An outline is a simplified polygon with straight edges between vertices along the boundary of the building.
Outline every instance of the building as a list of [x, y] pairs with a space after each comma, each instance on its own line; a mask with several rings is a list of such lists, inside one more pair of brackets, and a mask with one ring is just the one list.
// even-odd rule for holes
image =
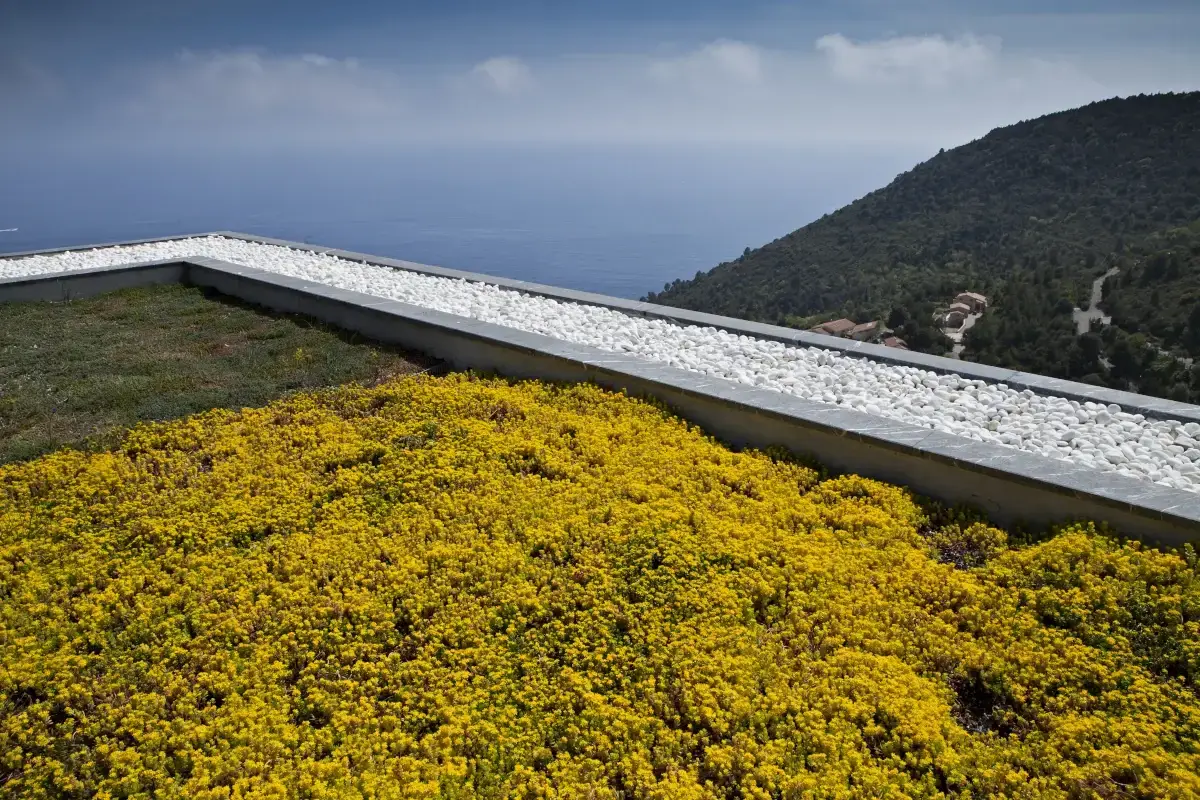
[[884, 346], [906, 350], [908, 349], [906, 342], [901, 338], [894, 336], [889, 336], [883, 339], [882, 343]]
[[823, 323], [808, 330], [812, 332], [836, 336], [843, 338], [850, 338], [859, 341], [874, 341], [884, 332], [879, 320], [863, 323], [856, 323], [851, 320], [843, 318]]
[[953, 312], [958, 311], [966, 315], [972, 313], [974, 313], [972, 307], [968, 304], [956, 301], [950, 305], [948, 311]]
[[946, 313], [944, 320], [944, 324], [946, 328], [956, 329], [961, 327], [966, 319], [967, 313], [960, 309], [952, 309]]
[[824, 334], [842, 337], [846, 337], [856, 326], [854, 322], [847, 319], [843, 318], [820, 324], [810, 329], [811, 332]]
[[969, 313], [981, 313], [986, 310], [988, 303], [986, 296], [971, 292], [962, 292], [955, 297], [955, 304], [963, 304], [969, 309]]
[[847, 336], [858, 341], [872, 341], [880, 334], [880, 325], [879, 321], [873, 321], [854, 325], [846, 335]]

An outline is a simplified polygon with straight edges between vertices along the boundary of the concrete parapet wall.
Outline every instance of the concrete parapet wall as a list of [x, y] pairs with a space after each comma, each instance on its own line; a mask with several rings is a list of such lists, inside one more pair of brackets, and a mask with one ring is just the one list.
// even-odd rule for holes
[[851, 356], [924, 369], [940, 373], [955, 373], [971, 378], [1079, 401], [1118, 405], [1130, 413], [1140, 413], [1148, 417], [1200, 423], [1200, 406], [999, 367], [894, 348], [779, 326], [570, 289], [423, 264], [326, 247], [230, 232], [216, 232], [209, 234], [326, 254], [347, 260], [438, 276], [492, 284], [505, 288], [564, 301], [607, 307], [638, 316], [668, 320], [680, 324], [716, 328], [743, 335], [809, 347], [819, 347]]
[[436, 276], [491, 284], [505, 288], [563, 301], [601, 306], [640, 316], [668, 320], [679, 324], [718, 328], [733, 333], [808, 347], [819, 347], [850, 356], [924, 369], [940, 373], [955, 373], [971, 378], [1079, 401], [1118, 405], [1130, 413], [1141, 413], [1147, 417], [1200, 423], [1200, 406], [1003, 368], [894, 348], [745, 320], [604, 295], [327, 247], [229, 231], [216, 231], [179, 236], [0, 254], [0, 258], [14, 258], [210, 236], [219, 236], [329, 255], [348, 260]]
[[[75, 299], [133, 286], [178, 282], [205, 287], [277, 311], [304, 314], [367, 337], [433, 355], [459, 368], [554, 381], [592, 381], [609, 388], [658, 399], [711, 434], [736, 446], [780, 446], [814, 457], [835, 471], [852, 472], [896, 483], [944, 501], [979, 506], [1000, 524], [1025, 523], [1036, 526], [1081, 519], [1109, 522], [1122, 533], [1169, 545], [1200, 538], [1200, 494], [1169, 488], [1006, 447], [982, 443], [840, 407], [826, 405], [522, 331], [207, 258], [199, 258], [84, 270], [0, 281], [0, 302]], [[558, 290], [563, 300], [588, 301], [567, 296], [586, 294]], [[764, 326], [736, 321], [745, 326], [747, 335]], [[793, 342], [810, 344], [789, 331]], [[371, 261], [391, 266], [386, 258]]]
[[184, 282], [188, 267], [185, 263], [173, 261], [158, 261], [127, 265], [116, 269], [104, 267], [45, 275], [0, 280], [0, 302], [31, 302], [44, 301], [57, 302], [84, 298], [122, 289]]

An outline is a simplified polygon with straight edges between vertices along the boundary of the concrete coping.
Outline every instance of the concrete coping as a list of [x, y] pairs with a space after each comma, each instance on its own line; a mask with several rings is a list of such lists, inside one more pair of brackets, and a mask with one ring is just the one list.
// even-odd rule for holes
[[340, 249], [230, 231], [210, 232], [113, 243], [2, 254], [3, 259], [141, 244], [151, 242], [218, 236], [324, 254], [350, 261], [448, 278], [484, 283], [565, 302], [602, 306], [634, 315], [666, 320], [679, 324], [716, 328], [740, 335], [778, 341], [798, 346], [823, 348], [845, 355], [927, 370], [942, 374], [954, 373], [970, 378], [1078, 401], [1120, 406], [1125, 412], [1142, 414], [1147, 417], [1200, 423], [1200, 406], [1025, 372], [904, 350], [779, 326], [604, 295], [378, 256]]
[[[454, 360], [470, 368], [489, 364], [487, 352], [496, 349], [528, 356], [522, 377], [544, 377], [554, 381], [564, 365], [577, 374], [611, 387], [647, 387], [656, 398], [695, 398], [711, 410], [715, 404], [727, 411], [708, 415], [710, 433], [728, 441], [771, 424], [782, 424], [803, 442], [812, 435], [869, 445], [871, 454], [847, 465], [861, 474], [884, 471], [905, 475], [914, 463], [935, 462], [994, 483], [983, 496], [995, 518], [1020, 520], [1024, 509], [1005, 503], [1012, 486], [1062, 498], [1062, 505], [1086, 509], [1098, 519], [1115, 518], [1140, 535], [1174, 544], [1200, 533], [1200, 495], [1006, 447], [976, 441], [845, 408], [818, 403], [771, 390], [755, 388], [553, 338], [206, 257], [177, 259], [0, 279], [0, 301], [32, 299], [32, 291], [40, 289], [42, 299], [68, 299], [146, 283], [174, 281], [210, 286], [239, 298], [281, 310], [294, 310], [367, 334], [381, 330], [412, 349], [421, 349], [435, 332], [453, 341]], [[939, 497], [937, 480], [913, 489]], [[957, 478], [958, 492], [974, 480]], [[434, 356], [443, 357], [452, 352], [444, 345]], [[393, 333], [415, 326], [409, 333]]]

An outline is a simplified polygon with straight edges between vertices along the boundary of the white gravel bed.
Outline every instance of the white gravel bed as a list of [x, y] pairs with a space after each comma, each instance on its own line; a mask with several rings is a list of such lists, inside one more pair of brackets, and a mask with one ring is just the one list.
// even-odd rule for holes
[[0, 278], [201, 255], [553, 337], [833, 405], [848, 407], [918, 426], [1066, 460], [1181, 489], [1200, 491], [1200, 424], [1146, 419], [1142, 415], [1125, 413], [1117, 406], [1070, 400], [964, 377], [846, 356], [820, 348], [791, 346], [705, 327], [687, 326], [627, 315], [611, 309], [554, 300], [482, 284], [357, 263], [315, 253], [221, 237], [208, 237], [0, 260]]

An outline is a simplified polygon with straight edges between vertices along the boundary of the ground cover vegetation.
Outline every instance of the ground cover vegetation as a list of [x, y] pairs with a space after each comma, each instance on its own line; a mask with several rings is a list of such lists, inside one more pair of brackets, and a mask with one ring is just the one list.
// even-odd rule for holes
[[288, 392], [359, 381], [372, 382], [430, 367], [428, 359], [374, 344], [300, 316], [271, 314], [194, 287], [166, 286], [123, 291], [67, 303], [0, 303], [0, 463], [34, 456], [66, 446], [105, 448], [135, 422], [176, 418], [214, 408], [261, 405]]
[[[990, 310], [966, 336], [965, 359], [1200, 403], [1200, 374], [1191, 372], [1191, 360], [1200, 357], [1200, 92], [1117, 98], [998, 129], [978, 140], [934, 156], [880, 190], [779, 239], [687, 281], [677, 281], [647, 298], [655, 302], [798, 327], [839, 316], [889, 321], [915, 350], [940, 354], [950, 345], [933, 324], [934, 314], [962, 290], [982, 291], [993, 301]], [[1079, 337], [1071, 317], [1072, 308], [1087, 306], [1092, 281], [1114, 267], [1121, 270], [1102, 301], [1114, 318], [1111, 329]]]
[[919, 504], [903, 489], [852, 476], [828, 477], [779, 453], [732, 452], [656, 406], [591, 387], [423, 376], [288, 397], [261, 408], [211, 411], [183, 420], [139, 426], [106, 453], [69, 450], [0, 468], [0, 794], [7, 797], [1014, 797], [1193, 797], [1200, 793], [1200, 591], [1193, 552], [1169, 553], [1118, 541], [1084, 524], [1043, 539], [1016, 541], [968, 514]]

